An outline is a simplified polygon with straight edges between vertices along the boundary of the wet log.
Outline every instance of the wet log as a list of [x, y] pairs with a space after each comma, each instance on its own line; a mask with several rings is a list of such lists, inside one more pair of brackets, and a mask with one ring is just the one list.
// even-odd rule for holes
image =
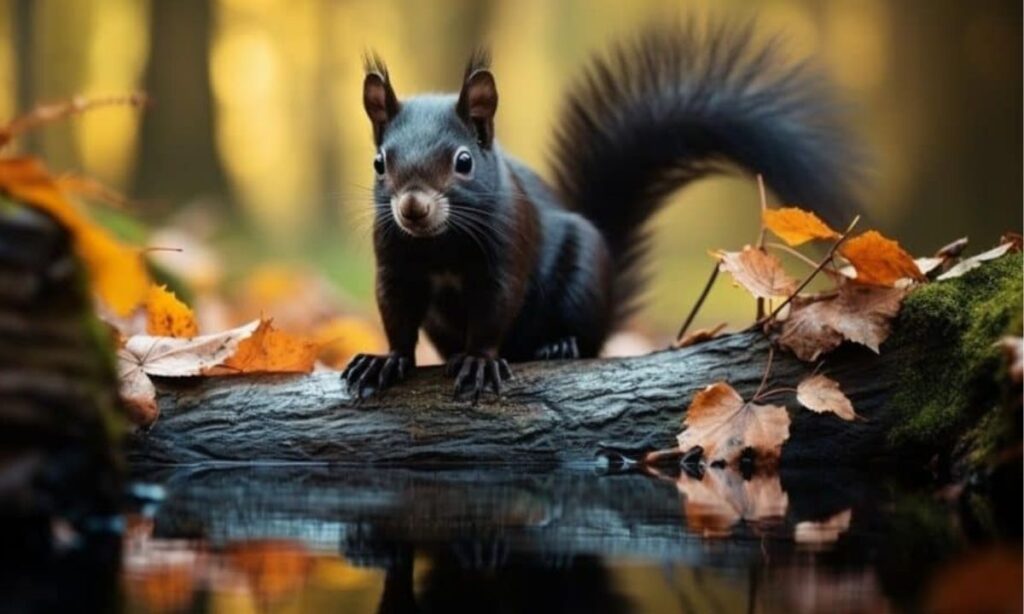
[[[234, 376], [158, 382], [160, 418], [150, 430], [134, 435], [128, 456], [137, 465], [216, 463], [343, 463], [416, 466], [447, 463], [589, 465], [607, 449], [643, 450], [671, 446], [692, 395], [713, 381], [726, 380], [748, 399], [763, 377], [771, 343], [761, 331], [748, 331], [721, 337], [696, 346], [638, 357], [522, 364], [514, 366], [515, 377], [502, 399], [484, 398], [478, 405], [452, 399], [452, 385], [439, 368], [420, 369], [404, 384], [359, 404], [347, 391], [337, 372], [298, 376]], [[790, 438], [783, 450], [782, 467], [825, 464], [848, 465], [927, 458], [938, 449], [948, 451], [967, 428], [991, 407], [959, 389], [983, 376], [990, 379], [998, 337], [1020, 324], [1021, 259], [1016, 254], [950, 282], [928, 284], [910, 296], [895, 326], [895, 332], [878, 355], [862, 347], [844, 346], [827, 357], [823, 371], [838, 381], [864, 420], [849, 422], [799, 409], [794, 399], [786, 400], [792, 419]], [[816, 367], [776, 351], [769, 386], [793, 386]]]

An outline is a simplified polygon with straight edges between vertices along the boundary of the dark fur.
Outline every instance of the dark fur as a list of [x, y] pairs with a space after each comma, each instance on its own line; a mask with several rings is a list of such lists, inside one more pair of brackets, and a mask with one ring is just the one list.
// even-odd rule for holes
[[[783, 201], [817, 210], [837, 222], [855, 207], [850, 188], [854, 161], [830, 97], [812, 72], [780, 62], [774, 45], [753, 46], [750, 28], [720, 27], [702, 32], [691, 26], [645, 30], [635, 43], [613, 49], [607, 57], [591, 63], [558, 125], [554, 161], [557, 190], [547, 186], [535, 173], [502, 152], [480, 117], [466, 117], [467, 84], [461, 96], [418, 96], [402, 101], [393, 115], [374, 128], [382, 149], [387, 152], [389, 178], [376, 181], [377, 217], [375, 240], [378, 302], [393, 354], [411, 356], [421, 326], [444, 357], [463, 354], [520, 361], [543, 355], [565, 356], [568, 338], [574, 339], [580, 356], [596, 356], [609, 333], [631, 311], [641, 278], [638, 266], [646, 249], [643, 226], [669, 193], [691, 181], [731, 164], [762, 174]], [[432, 186], [446, 193], [461, 218], [440, 235], [429, 238], [411, 237], [398, 229], [387, 204], [393, 189], [411, 182]], [[469, 147], [476, 163], [473, 181], [447, 181], [451, 157], [458, 146]], [[376, 57], [367, 63], [368, 71], [383, 76], [388, 97], [376, 90], [377, 107], [367, 106], [372, 118], [393, 94], [385, 67]], [[466, 82], [489, 65], [486, 54], [476, 54], [465, 69]], [[443, 273], [458, 276], [462, 289], [434, 287], [430, 280]]]

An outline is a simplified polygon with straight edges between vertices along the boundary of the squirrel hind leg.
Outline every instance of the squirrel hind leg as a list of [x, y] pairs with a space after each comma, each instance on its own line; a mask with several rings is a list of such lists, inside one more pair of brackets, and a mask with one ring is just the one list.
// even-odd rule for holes
[[576, 336], [569, 336], [548, 344], [544, 345], [537, 349], [534, 354], [534, 358], [540, 360], [580, 359], [579, 345]]

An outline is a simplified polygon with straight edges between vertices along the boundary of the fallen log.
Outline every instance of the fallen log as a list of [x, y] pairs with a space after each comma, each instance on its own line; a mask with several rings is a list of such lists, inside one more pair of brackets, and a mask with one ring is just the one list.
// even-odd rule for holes
[[[764, 375], [770, 343], [761, 331], [745, 331], [681, 350], [664, 351], [639, 357], [525, 364], [515, 366], [516, 377], [501, 400], [486, 398], [476, 405], [451, 399], [451, 383], [438, 368], [420, 369], [404, 384], [361, 403], [351, 397], [336, 372], [297, 376], [236, 376], [158, 381], [160, 418], [150, 430], [133, 435], [128, 456], [135, 465], [218, 463], [346, 463], [426, 466], [435, 463], [586, 465], [593, 463], [603, 449], [643, 450], [671, 446], [692, 395], [710, 383], [725, 379], [748, 399]], [[952, 450], [954, 444], [997, 404], [1000, 387], [995, 372], [1000, 355], [995, 343], [1002, 335], [1021, 333], [1021, 257], [1013, 254], [953, 280], [925, 285], [910, 296], [879, 356], [862, 347], [845, 346], [827, 356], [823, 370], [840, 384], [863, 419], [851, 422], [802, 410], [790, 399], [791, 435], [783, 450], [782, 466], [912, 461]], [[776, 351], [769, 386], [793, 386], [815, 368], [785, 353]], [[979, 445], [990, 435], [970, 431]]]

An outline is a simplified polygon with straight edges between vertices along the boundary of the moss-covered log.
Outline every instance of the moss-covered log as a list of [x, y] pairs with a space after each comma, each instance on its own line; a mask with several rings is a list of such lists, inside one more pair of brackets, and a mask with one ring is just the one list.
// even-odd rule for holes
[[[356, 404], [335, 372], [302, 376], [240, 376], [159, 382], [161, 417], [152, 429], [135, 437], [129, 455], [138, 464], [297, 462], [340, 462], [420, 465], [456, 461], [479, 463], [591, 463], [602, 448], [650, 449], [671, 445], [691, 395], [713, 381], [727, 380], [748, 397], [761, 380], [770, 344], [759, 331], [750, 331], [722, 337], [694, 347], [633, 358], [525, 364], [516, 367], [516, 378], [501, 401], [486, 399], [476, 406], [451, 400], [451, 384], [437, 368], [419, 369], [409, 381], [379, 397]], [[988, 264], [956, 280], [926, 285], [908, 297], [893, 334], [878, 356], [861, 347], [843, 347], [826, 357], [824, 370], [840, 383], [864, 421], [847, 422], [797, 409], [791, 401], [791, 436], [783, 451], [783, 465], [820, 464], [858, 464], [876, 461], [905, 461], [952, 449], [957, 439], [995, 405], [999, 394], [999, 349], [993, 345], [1002, 335], [1021, 333], [1021, 257], [1016, 255]], [[771, 386], [792, 386], [814, 367], [778, 352], [771, 374]]]

